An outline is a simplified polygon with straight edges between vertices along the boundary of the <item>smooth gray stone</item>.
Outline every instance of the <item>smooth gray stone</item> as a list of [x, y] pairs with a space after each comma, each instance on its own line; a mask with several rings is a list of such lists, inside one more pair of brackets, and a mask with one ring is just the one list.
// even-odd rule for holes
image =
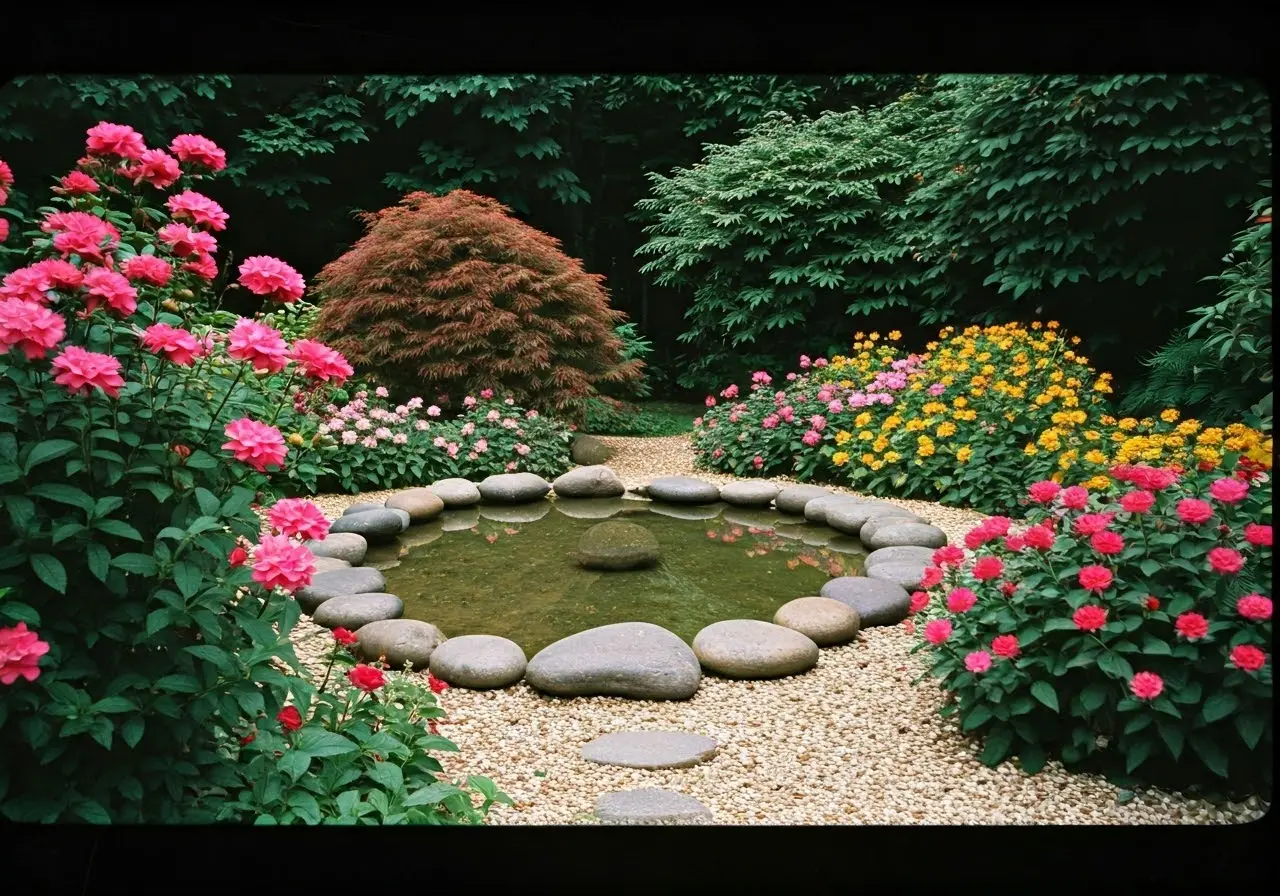
[[712, 758], [718, 749], [718, 743], [710, 738], [688, 732], [674, 731], [627, 731], [603, 735], [582, 747], [580, 755], [584, 760], [598, 764], [650, 770], [691, 767]]
[[385, 579], [379, 571], [365, 567], [353, 567], [314, 574], [310, 584], [295, 591], [295, 597], [305, 612], [312, 615], [321, 604], [332, 598], [344, 595], [375, 592], [384, 592], [386, 585]]
[[910, 596], [906, 590], [893, 582], [862, 576], [847, 576], [830, 579], [820, 590], [820, 596], [833, 598], [847, 604], [858, 612], [862, 630], [874, 626], [895, 625], [907, 617], [910, 606]]
[[808, 671], [818, 662], [819, 649], [811, 639], [795, 630], [768, 622], [742, 619], [714, 623], [701, 630], [693, 641], [693, 651], [704, 668], [722, 676], [740, 679], [762, 679], [788, 676]]
[[384, 655], [390, 668], [402, 668], [409, 662], [416, 671], [428, 668], [431, 655], [435, 648], [445, 641], [444, 634], [434, 625], [413, 619], [393, 619], [372, 622], [356, 630], [357, 642], [356, 647], [363, 658], [372, 661]]
[[445, 504], [442, 498], [430, 489], [425, 487], [408, 489], [396, 493], [387, 499], [386, 508], [402, 510], [409, 514], [411, 523], [415, 525], [435, 519], [444, 510]]
[[684, 700], [693, 696], [701, 682], [701, 667], [692, 649], [673, 633], [651, 623], [629, 622], [603, 626], [580, 632], [549, 645], [531, 659], [525, 673], [526, 682], [538, 691], [559, 696], [617, 696], [649, 700]]
[[693, 797], [660, 788], [639, 788], [601, 795], [596, 801], [595, 814], [601, 823], [614, 825], [709, 824], [712, 820], [712, 811]]
[[392, 540], [406, 528], [407, 513], [384, 509], [372, 510], [342, 516], [331, 525], [330, 534], [343, 533], [353, 533], [361, 535], [370, 543]]
[[815, 498], [832, 495], [829, 489], [811, 485], [787, 486], [781, 490], [775, 499], [774, 504], [782, 512], [795, 515], [803, 515], [806, 504]]
[[316, 573], [330, 571], [338, 569], [350, 568], [352, 564], [345, 560], [331, 557], [318, 557], [313, 555], [313, 562]]
[[875, 550], [868, 554], [864, 563], [866, 568], [883, 563], [917, 563], [923, 565], [932, 565], [933, 549], [915, 546], [894, 546]]
[[902, 563], [880, 563], [874, 566], [865, 568], [865, 577], [872, 579], [877, 579], [892, 582], [909, 591], [917, 590], [920, 586], [924, 573], [924, 564]]
[[917, 546], [933, 548], [941, 548], [947, 544], [947, 534], [937, 526], [913, 522], [898, 523], [881, 525], [870, 537], [861, 536], [864, 543], [872, 550], [896, 546]]
[[387, 508], [388, 511], [397, 515], [401, 522], [401, 527], [400, 532], [402, 533], [408, 529], [412, 522], [412, 518], [406, 510], [391, 508]]
[[811, 500], [805, 504], [803, 514], [806, 520], [814, 523], [823, 524], [827, 523], [826, 512], [829, 507], [841, 504], [852, 504], [865, 503], [865, 499], [859, 497], [843, 494], [832, 494]]
[[604, 520], [625, 512], [639, 510], [634, 505], [642, 503], [619, 498], [586, 498], [558, 501], [554, 503], [555, 510], [567, 517], [575, 519], [596, 520]]
[[791, 601], [779, 608], [773, 620], [775, 624], [794, 630], [806, 636], [820, 647], [847, 643], [856, 637], [860, 629], [860, 620], [856, 610], [844, 603], [825, 597], [802, 597]]
[[647, 529], [637, 523], [618, 520], [611, 520], [594, 525], [582, 535], [578, 547], [578, 562], [587, 569], [610, 570], [628, 570], [652, 566], [659, 560], [659, 544], [655, 536]]
[[503, 504], [520, 504], [532, 502], [547, 497], [552, 485], [541, 477], [530, 472], [496, 474], [491, 475], [477, 485], [483, 502]]
[[465, 635], [446, 640], [431, 652], [429, 664], [431, 673], [452, 686], [477, 690], [507, 687], [519, 681], [524, 675], [527, 663], [524, 651], [514, 641], [494, 635]]
[[446, 509], [469, 507], [481, 502], [481, 494], [477, 486], [468, 480], [461, 478], [454, 477], [440, 480], [427, 487], [433, 493], [440, 497]]
[[857, 503], [844, 503], [828, 506], [826, 517], [826, 524], [838, 532], [849, 535], [858, 535], [863, 524], [873, 517], [882, 516], [912, 516], [911, 512], [898, 506], [886, 502], [872, 501], [865, 501]]
[[605, 463], [614, 455], [614, 450], [593, 436], [582, 434], [576, 434], [570, 446], [571, 459], [575, 464], [588, 465], [600, 465]]
[[625, 492], [625, 486], [619, 477], [611, 468], [601, 465], [594, 465], [575, 468], [561, 475], [552, 482], [553, 493], [559, 498], [580, 499], [621, 497]]
[[715, 503], [720, 500], [719, 488], [714, 483], [688, 476], [667, 476], [652, 480], [648, 486], [648, 497], [654, 500], [672, 504], [694, 505]]
[[720, 486], [719, 496], [721, 500], [735, 507], [747, 507], [751, 508], [766, 507], [770, 505], [781, 489], [775, 484], [765, 481], [735, 481]]
[[385, 509], [385, 504], [382, 502], [359, 502], [348, 506], [343, 512], [344, 516], [368, 511]]
[[386, 593], [370, 592], [334, 597], [323, 602], [312, 617], [316, 624], [329, 628], [344, 628], [354, 631], [374, 621], [401, 618], [405, 606], [398, 596]]
[[899, 516], [888, 515], [873, 517], [865, 522], [859, 532], [859, 538], [864, 544], [872, 537], [877, 530], [887, 525], [910, 522], [917, 523], [927, 523], [926, 519], [914, 514]]
[[491, 521], [511, 524], [532, 523], [543, 518], [551, 511], [552, 502], [546, 499], [540, 499], [532, 503], [513, 505], [481, 505], [478, 509], [480, 517]]
[[361, 563], [368, 549], [368, 541], [361, 535], [354, 533], [335, 533], [331, 531], [324, 540], [307, 540], [306, 547], [317, 557], [328, 557], [346, 561], [355, 567]]

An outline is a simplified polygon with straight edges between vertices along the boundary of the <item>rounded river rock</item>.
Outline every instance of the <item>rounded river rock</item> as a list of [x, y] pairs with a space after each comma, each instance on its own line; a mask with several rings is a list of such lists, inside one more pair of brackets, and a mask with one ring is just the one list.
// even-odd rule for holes
[[409, 489], [395, 493], [386, 500], [386, 508], [391, 509], [402, 510], [408, 513], [412, 524], [418, 524], [434, 519], [444, 510], [445, 504], [442, 498], [427, 487]]
[[307, 540], [306, 547], [317, 557], [325, 557], [343, 560], [354, 566], [362, 562], [367, 552], [368, 542], [362, 535], [350, 532], [344, 533], [335, 533], [331, 531], [324, 540]]
[[721, 621], [708, 626], [700, 631], [693, 641], [694, 654], [705, 668], [722, 676], [740, 679], [766, 679], [798, 674], [809, 670], [818, 662], [819, 648], [809, 637], [789, 628], [763, 621], [742, 619]]
[[675, 504], [710, 504], [719, 501], [720, 496], [719, 489], [714, 483], [688, 476], [669, 476], [656, 478], [648, 484], [649, 496], [652, 500]]
[[916, 546], [932, 548], [939, 548], [945, 546], [948, 540], [945, 532], [937, 526], [916, 522], [895, 522], [891, 524], [886, 522], [876, 529], [871, 536], [861, 536], [865, 545], [872, 550], [896, 546]]
[[377, 592], [369, 592], [334, 597], [323, 602], [313, 614], [313, 622], [330, 629], [341, 627], [353, 631], [375, 621], [400, 618], [403, 614], [404, 606], [400, 598], [392, 594]]
[[383, 656], [391, 668], [400, 668], [410, 662], [415, 670], [428, 668], [431, 655], [435, 648], [445, 641], [445, 635], [435, 626], [425, 622], [409, 619], [393, 619], [370, 622], [356, 631], [357, 642], [356, 646], [361, 656], [371, 661]]
[[931, 565], [934, 550], [929, 548], [914, 546], [896, 546], [877, 549], [866, 556], [864, 563], [866, 569], [882, 563], [910, 563], [924, 565]]
[[688, 768], [710, 759], [715, 755], [719, 745], [713, 739], [688, 732], [674, 731], [628, 731], [607, 734], [593, 740], [581, 749], [581, 758], [592, 763], [650, 770], [663, 769]]
[[867, 578], [892, 582], [909, 591], [917, 590], [920, 586], [924, 575], [925, 564], [904, 563], [879, 563], [874, 566], [866, 567], [863, 572]]
[[617, 520], [611, 520], [594, 525], [581, 536], [578, 548], [578, 562], [587, 569], [611, 570], [630, 570], [654, 565], [659, 557], [659, 545], [655, 536], [647, 529], [636, 523]]
[[878, 516], [915, 516], [911, 512], [901, 507], [886, 502], [872, 501], [865, 501], [856, 503], [840, 503], [828, 506], [826, 516], [827, 525], [839, 532], [850, 535], [857, 535], [868, 520]]
[[625, 494], [625, 485], [611, 468], [601, 465], [579, 466], [563, 474], [553, 481], [552, 489], [557, 497], [568, 498], [615, 498]]
[[353, 567], [314, 574], [310, 584], [297, 590], [295, 596], [302, 608], [309, 614], [313, 614], [320, 605], [330, 599], [341, 596], [355, 594], [384, 592], [386, 585], [385, 577], [378, 570], [366, 567]]
[[529, 663], [525, 675], [526, 682], [538, 691], [559, 696], [617, 696], [649, 700], [684, 700], [693, 696], [701, 682], [701, 669], [694, 651], [676, 635], [654, 624], [639, 622], [626, 622], [593, 628], [557, 641], [536, 654]]
[[791, 601], [780, 608], [775, 615], [773, 623], [800, 632], [820, 647], [847, 643], [856, 637], [860, 629], [860, 620], [856, 610], [844, 603], [827, 597], [802, 597]]
[[865, 545], [874, 535], [877, 530], [885, 526], [906, 523], [927, 523], [927, 520], [917, 515], [908, 512], [902, 516], [892, 515], [875, 516], [865, 522], [859, 532], [859, 537]]
[[773, 502], [780, 490], [776, 484], [763, 481], [735, 481], [720, 486], [719, 493], [720, 499], [729, 504], [736, 507], [767, 507]]
[[402, 516], [403, 511], [383, 509], [369, 510], [342, 516], [331, 525], [330, 534], [354, 533], [362, 536], [370, 543], [384, 542], [392, 540], [406, 528], [405, 518], [407, 514]]
[[858, 504], [865, 503], [864, 499], [855, 496], [842, 494], [831, 494], [810, 500], [804, 505], [803, 514], [808, 521], [823, 524], [827, 523], [827, 511], [830, 507], [842, 504]]
[[811, 485], [800, 485], [783, 488], [776, 497], [774, 502], [777, 509], [785, 513], [796, 515], [802, 515], [808, 502], [816, 498], [832, 495], [828, 489]]
[[463, 688], [479, 690], [506, 687], [519, 681], [524, 675], [527, 664], [525, 653], [514, 641], [494, 635], [465, 635], [446, 640], [431, 653], [429, 667], [432, 674], [451, 685]]
[[551, 489], [550, 483], [532, 472], [493, 474], [482, 481], [477, 485], [483, 501], [502, 504], [516, 504], [529, 503], [546, 497]]
[[820, 595], [837, 600], [850, 606], [857, 611], [863, 629], [874, 626], [895, 625], [907, 617], [910, 606], [910, 596], [904, 588], [890, 581], [862, 576], [845, 576], [831, 579], [821, 587]]
[[427, 487], [433, 493], [441, 499], [445, 507], [449, 509], [467, 507], [480, 503], [482, 495], [476, 485], [467, 479], [454, 477], [440, 480]]
[[693, 797], [660, 788], [639, 788], [603, 794], [596, 801], [595, 814], [601, 823], [612, 825], [681, 825], [710, 823], [713, 817], [710, 809]]

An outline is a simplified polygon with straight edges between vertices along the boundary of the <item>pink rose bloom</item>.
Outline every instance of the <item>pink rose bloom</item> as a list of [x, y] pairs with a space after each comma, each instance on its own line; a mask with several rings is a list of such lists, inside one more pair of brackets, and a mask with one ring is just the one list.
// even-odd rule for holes
[[1253, 645], [1247, 644], [1242, 644], [1232, 649], [1229, 657], [1233, 666], [1242, 671], [1250, 673], [1259, 671], [1266, 665], [1267, 657], [1263, 650]]
[[282, 434], [275, 427], [244, 417], [231, 422], [226, 425], [224, 432], [229, 440], [220, 447], [232, 451], [236, 459], [251, 466], [260, 472], [264, 472], [268, 466], [282, 467], [287, 453], [287, 448]]
[[379, 386], [375, 388], [375, 396], [379, 398], [386, 398], [390, 395], [386, 387]]
[[183, 134], [175, 137], [168, 148], [181, 162], [202, 166], [212, 172], [226, 168], [226, 153], [211, 140], [201, 135]]
[[1212, 483], [1209, 490], [1211, 496], [1222, 503], [1234, 504], [1242, 502], [1247, 496], [1249, 489], [1248, 484], [1240, 479], [1232, 478], [1221, 478]]
[[1254, 523], [1245, 524], [1244, 531], [1244, 536], [1246, 541], [1251, 545], [1257, 547], [1271, 547], [1273, 544], [1273, 530], [1271, 526]]
[[1255, 593], [1240, 597], [1236, 604], [1236, 610], [1240, 616], [1253, 622], [1260, 622], [1271, 619], [1273, 608], [1271, 599]]
[[197, 356], [199, 344], [193, 334], [186, 330], [163, 323], [158, 323], [144, 329], [141, 339], [142, 345], [150, 352], [162, 355], [173, 364], [180, 366], [190, 366]]
[[1209, 551], [1208, 556], [1209, 565], [1214, 572], [1227, 575], [1238, 573], [1244, 567], [1244, 557], [1238, 552], [1233, 549], [1225, 547], [1215, 547]]
[[537, 410], [529, 410], [526, 414], [526, 419], [535, 419], [539, 416]]
[[165, 189], [177, 182], [181, 175], [180, 162], [162, 149], [149, 149], [144, 152], [135, 163], [121, 170], [122, 174], [132, 180], [136, 186], [144, 182], [158, 189]]
[[913, 615], [923, 610], [928, 604], [930, 600], [929, 594], [924, 591], [915, 591], [910, 596], [909, 615]]
[[360, 431], [366, 431], [373, 428], [373, 424], [366, 418], [358, 418], [354, 424], [355, 428]]
[[776, 428], [779, 424], [779, 417], [774, 414], [769, 414], [761, 420], [761, 428], [768, 429]]
[[1193, 498], [1187, 498], [1180, 501], [1176, 507], [1177, 516], [1184, 522], [1190, 524], [1202, 524], [1213, 517], [1213, 508], [1208, 502]]
[[74, 170], [60, 179], [60, 191], [68, 195], [79, 196], [93, 194], [99, 192], [100, 187], [96, 180], [87, 174], [78, 170]]
[[433, 445], [438, 448], [443, 448], [446, 444], [445, 438], [441, 436], [438, 436], [433, 439]]
[[11, 167], [2, 159], [0, 159], [0, 188], [5, 189], [12, 187], [14, 183], [14, 178]]
[[1025, 540], [1020, 536], [1011, 535], [1005, 537], [1004, 544], [1007, 549], [1013, 552], [1021, 552], [1026, 545]]
[[375, 430], [374, 435], [377, 439], [384, 440], [391, 438], [392, 433], [390, 429], [386, 427], [380, 427]]
[[125, 277], [130, 281], [141, 282], [156, 286], [163, 286], [167, 284], [172, 274], [172, 266], [163, 259], [153, 255], [137, 255], [124, 262], [121, 269]]
[[14, 627], [0, 628], [0, 684], [7, 686], [13, 685], [19, 677], [29, 682], [36, 681], [40, 674], [38, 659], [49, 652], [49, 643], [40, 640], [37, 632], [29, 631], [25, 623], [19, 622]]
[[806, 445], [811, 447], [815, 446], [821, 442], [822, 438], [821, 434], [814, 430], [808, 430], [802, 437], [802, 442]]
[[707, 408], [713, 408], [716, 404], [716, 399], [712, 396], [707, 396], [704, 401], [704, 403]]
[[1088, 490], [1081, 486], [1072, 486], [1063, 490], [1060, 496], [1063, 506], [1070, 509], [1081, 510], [1087, 506], [1089, 495]]
[[802, 354], [799, 359], [799, 365], [801, 369], [808, 369], [811, 365], [811, 359], [806, 355]]
[[965, 555], [964, 550], [956, 545], [947, 545], [935, 550], [932, 556], [932, 561], [936, 566], [941, 567], [946, 565], [957, 566], [964, 562]]
[[522, 456], [527, 456], [531, 450], [530, 446], [519, 442], [514, 449], [516, 453]]
[[832, 400], [828, 405], [828, 411], [833, 414], [838, 413], [843, 410], [844, 404], [838, 400]]
[[1061, 487], [1058, 483], [1051, 480], [1044, 480], [1032, 484], [1028, 489], [1028, 494], [1032, 501], [1041, 504], [1049, 504], [1057, 495], [1061, 491]]
[[33, 265], [15, 270], [4, 277], [3, 285], [0, 289], [0, 298], [22, 300], [42, 305], [49, 303], [47, 291], [53, 288], [53, 283], [46, 273]]
[[391, 438], [394, 445], [403, 445], [407, 443], [409, 437], [404, 433], [397, 433]]
[[42, 231], [54, 233], [53, 247], [65, 257], [77, 255], [84, 261], [105, 263], [105, 253], [113, 251], [118, 245], [120, 237], [118, 230], [111, 224], [91, 214], [80, 212], [57, 212], [48, 216], [41, 226]]
[[1144, 514], [1151, 509], [1155, 501], [1155, 496], [1150, 492], [1143, 490], [1135, 490], [1127, 493], [1121, 498], [1120, 503], [1123, 510], [1136, 514]]
[[1073, 528], [1076, 534], [1088, 536], [1101, 532], [1109, 527], [1115, 515], [1108, 513], [1100, 513], [1098, 514], [1083, 514], [1074, 521]]
[[307, 547], [292, 540], [287, 535], [268, 535], [263, 537], [253, 552], [252, 579], [268, 589], [278, 588], [291, 593], [310, 584], [315, 570], [314, 556]]
[[305, 376], [323, 382], [331, 382], [338, 386], [355, 372], [344, 356], [335, 350], [317, 341], [306, 339], [298, 339], [289, 351], [289, 358], [295, 361]]
[[976, 596], [970, 589], [962, 587], [958, 587], [948, 593], [946, 601], [948, 610], [953, 613], [961, 613], [966, 612], [976, 604]]
[[826, 367], [828, 363], [825, 358], [817, 358], [813, 363], [815, 367], [822, 368]]
[[263, 371], [274, 374], [283, 370], [288, 364], [288, 346], [279, 331], [249, 318], [240, 318], [229, 334], [227, 352], [231, 358], [249, 363], [255, 371]]
[[520, 426], [516, 420], [509, 418], [504, 418], [501, 422], [501, 426], [505, 429], [516, 429]]
[[87, 151], [92, 156], [112, 156], [129, 160], [140, 160], [146, 151], [145, 143], [141, 134], [129, 126], [108, 123], [104, 121], [87, 130]]
[[945, 385], [939, 383], [935, 383], [930, 385], [927, 390], [929, 395], [933, 397], [939, 397], [944, 393], [946, 389]]
[[29, 360], [45, 357], [65, 336], [65, 321], [62, 316], [37, 303], [15, 298], [0, 299], [0, 355], [5, 354], [17, 346]]
[[318, 506], [308, 500], [297, 498], [279, 500], [268, 513], [268, 523], [279, 534], [289, 537], [300, 537], [306, 539], [323, 540], [329, 532], [330, 523]]
[[182, 266], [182, 270], [191, 272], [203, 279], [210, 282], [214, 280], [218, 273], [217, 263], [209, 253], [198, 253], [194, 260], [185, 262]]
[[422, 407], [425, 401], [421, 397], [415, 396], [408, 401], [405, 407], [409, 410], [416, 410]]
[[487, 421], [494, 422], [498, 420], [501, 416], [500, 412], [494, 409], [488, 412], [486, 416]]
[[90, 352], [78, 346], [71, 345], [66, 347], [52, 362], [52, 367], [57, 373], [53, 381], [63, 386], [72, 394], [83, 394], [97, 388], [109, 397], [116, 398], [125, 382], [120, 375], [121, 365], [115, 357], [105, 354]]
[[186, 190], [181, 193], [173, 195], [167, 200], [166, 205], [175, 220], [188, 221], [198, 226], [205, 226], [214, 231], [224, 231], [229, 217], [217, 202], [202, 194], [191, 190]]
[[1124, 538], [1118, 533], [1108, 530], [1095, 533], [1091, 539], [1091, 545], [1096, 552], [1105, 555], [1113, 555], [1121, 553], [1125, 547]]
[[772, 381], [771, 375], [764, 371], [758, 371], [752, 374], [752, 380], [753, 384], [757, 384], [763, 386], [769, 385]]
[[817, 393], [817, 400], [821, 402], [827, 402], [831, 400], [833, 393], [829, 388], [824, 387]]
[[760, 455], [753, 456], [752, 464], [754, 468], [758, 470], [762, 468], [764, 463], [763, 459]]
[[938, 566], [926, 566], [922, 574], [920, 586], [926, 589], [931, 588], [939, 584], [943, 581], [944, 572], [942, 568]]
[[1037, 550], [1046, 551], [1052, 548], [1056, 540], [1055, 532], [1043, 525], [1037, 525], [1029, 528], [1022, 534], [1025, 544]]
[[452, 458], [456, 457], [459, 447], [456, 443], [449, 443], [446, 448], [448, 455]]
[[429, 417], [439, 417], [441, 413], [441, 409], [437, 405], [432, 405], [427, 408], [426, 412]]
[[1189, 641], [1196, 641], [1204, 638], [1208, 635], [1209, 629], [1208, 620], [1201, 614], [1187, 611], [1176, 618], [1174, 627], [1178, 635]]
[[739, 393], [738, 387], [734, 384], [732, 384], [725, 388], [720, 394], [722, 398], [731, 399], [737, 397]]
[[504, 400], [504, 404], [508, 406], [514, 406], [515, 402], [513, 398], [508, 397]]
[[793, 372], [789, 372], [786, 376], [786, 380], [790, 382], [797, 380], [797, 374]]
[[473, 422], [468, 421], [460, 430], [462, 436], [467, 437], [471, 436], [475, 430], [475, 426]]
[[283, 303], [291, 303], [301, 298], [305, 291], [305, 281], [295, 269], [279, 259], [269, 256], [253, 256], [245, 260], [239, 267], [238, 283], [256, 295], [273, 298]]
[[1020, 651], [1020, 646], [1016, 635], [1008, 634], [995, 637], [992, 641], [991, 650], [997, 656], [1008, 659], [1016, 657]]
[[992, 663], [992, 658], [989, 652], [978, 650], [967, 654], [964, 661], [966, 669], [970, 672], [976, 674], [980, 674], [990, 670]]
[[986, 581], [998, 578], [1004, 573], [1004, 562], [996, 557], [988, 556], [979, 559], [973, 564], [972, 575], [979, 581]]
[[794, 421], [794, 410], [789, 404], [779, 409], [778, 413], [785, 422], [790, 423]]
[[344, 445], [354, 445], [359, 437], [355, 430], [347, 430], [342, 433], [341, 440]]
[[415, 422], [415, 429], [419, 431], [426, 431], [429, 427], [429, 423], [425, 420], [420, 419]]
[[480, 394], [481, 399], [488, 400], [492, 398], [494, 394], [493, 390], [486, 388], [481, 391]]
[[361, 442], [362, 446], [368, 449], [376, 448], [379, 443], [375, 436], [366, 436]]
[[482, 438], [477, 440], [474, 446], [474, 451], [478, 454], [487, 452], [488, 444], [486, 439]]
[[941, 619], [935, 619], [930, 621], [925, 625], [924, 632], [924, 636], [925, 640], [934, 645], [939, 645], [946, 641], [951, 635], [953, 630], [952, 624], [949, 620]]
[[133, 314], [136, 310], [137, 291], [122, 274], [103, 268], [93, 268], [85, 276], [85, 284], [88, 289], [88, 296], [85, 307], [85, 314], [91, 313], [99, 306], [104, 304], [121, 317]]
[[167, 246], [174, 255], [180, 258], [202, 255], [211, 255], [217, 251], [217, 241], [213, 236], [202, 231], [193, 230], [186, 224], [172, 222], [161, 227], [157, 233], [158, 239]]
[[1078, 580], [1081, 587], [1087, 590], [1099, 593], [1110, 587], [1113, 581], [1113, 575], [1108, 568], [1098, 565], [1090, 565], [1082, 568], [1078, 574]]
[[1155, 700], [1164, 690], [1164, 683], [1160, 676], [1152, 672], [1140, 671], [1135, 674], [1129, 683], [1129, 687], [1134, 696], [1143, 701]]

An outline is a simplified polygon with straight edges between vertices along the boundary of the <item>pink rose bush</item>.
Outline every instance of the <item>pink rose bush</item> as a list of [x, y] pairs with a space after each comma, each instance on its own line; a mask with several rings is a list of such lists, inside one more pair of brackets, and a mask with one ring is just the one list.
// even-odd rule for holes
[[962, 728], [985, 738], [984, 761], [994, 764], [1013, 754], [1031, 772], [1055, 755], [1070, 766], [1088, 762], [1121, 774], [1182, 783], [1198, 779], [1202, 769], [1231, 782], [1252, 785], [1268, 779], [1272, 744], [1271, 569], [1271, 491], [1269, 475], [1224, 477], [1217, 473], [1119, 465], [1109, 472], [1121, 488], [1101, 495], [1079, 484], [1065, 489], [1045, 480], [1027, 488], [1031, 512], [1020, 532], [997, 518], [988, 519], [965, 537], [967, 553], [952, 545], [937, 551], [911, 604], [912, 624], [931, 656], [931, 672], [949, 695], [942, 714], [957, 714]]

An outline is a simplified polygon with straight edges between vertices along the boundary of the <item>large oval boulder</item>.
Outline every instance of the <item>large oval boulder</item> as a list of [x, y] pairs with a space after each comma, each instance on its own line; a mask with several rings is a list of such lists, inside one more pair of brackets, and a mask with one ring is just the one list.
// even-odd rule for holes
[[868, 554], [863, 564], [867, 568], [883, 563], [914, 563], [924, 565], [932, 564], [933, 549], [916, 546], [897, 546], [878, 549]]
[[716, 503], [719, 499], [719, 489], [714, 483], [688, 476], [669, 476], [656, 478], [648, 484], [648, 495], [652, 500], [665, 502], [671, 504], [690, 504], [695, 505]]
[[363, 536], [368, 543], [391, 541], [406, 528], [402, 512], [382, 508], [342, 516], [331, 525], [330, 534], [354, 533]]
[[721, 485], [719, 491], [720, 499], [732, 506], [753, 508], [769, 506], [780, 491], [779, 487], [774, 483], [763, 481], [737, 481]]
[[865, 576], [870, 579], [877, 579], [894, 583], [909, 591], [917, 590], [920, 586], [924, 575], [925, 564], [902, 563], [880, 563], [864, 569]]
[[659, 545], [655, 536], [647, 529], [636, 523], [619, 520], [610, 520], [593, 526], [584, 533], [579, 542], [577, 558], [580, 565], [588, 569], [611, 570], [627, 570], [653, 566], [659, 558]]
[[617, 498], [625, 493], [625, 487], [622, 481], [610, 467], [599, 465], [588, 465], [572, 469], [555, 479], [552, 484], [552, 489], [557, 498]]
[[468, 507], [480, 503], [481, 499], [481, 494], [477, 486], [467, 479], [454, 477], [439, 480], [426, 488], [440, 498], [446, 508], [450, 509]]
[[385, 506], [390, 509], [397, 509], [408, 513], [412, 524], [420, 524], [436, 518], [445, 508], [444, 500], [428, 488], [423, 487], [404, 490], [396, 493], [387, 499]]
[[884, 526], [905, 523], [920, 523], [925, 524], [929, 522], [924, 518], [912, 513], [908, 513], [901, 516], [889, 515], [875, 516], [865, 522], [859, 532], [859, 537], [865, 545], [868, 540], [872, 538], [877, 530]]
[[425, 622], [409, 619], [391, 619], [368, 623], [355, 632], [357, 639], [356, 648], [360, 655], [369, 661], [384, 657], [391, 668], [402, 668], [409, 662], [416, 671], [428, 668], [431, 655], [435, 648], [445, 641], [445, 635], [435, 626]]
[[525, 653], [514, 641], [494, 635], [466, 635], [449, 639], [438, 645], [431, 653], [429, 667], [432, 674], [450, 685], [475, 690], [501, 688], [514, 684], [523, 677], [527, 664]]
[[334, 597], [323, 602], [312, 616], [314, 623], [331, 629], [340, 627], [353, 631], [375, 621], [400, 618], [403, 614], [404, 606], [400, 598], [389, 593], [369, 592]]
[[331, 557], [321, 557], [313, 555], [314, 573], [331, 571], [337, 569], [343, 569], [351, 567], [352, 564], [347, 561]]
[[840, 503], [827, 506], [826, 524], [839, 532], [850, 535], [858, 535], [862, 526], [871, 518], [881, 516], [915, 516], [911, 512], [902, 507], [885, 502], [875, 501], [864, 501], [856, 503]]
[[574, 437], [570, 447], [571, 460], [576, 464], [583, 465], [600, 465], [605, 463], [613, 456], [614, 450], [595, 437], [584, 434], [579, 434]]
[[387, 508], [388, 512], [395, 514], [400, 520], [402, 533], [410, 527], [412, 521], [409, 513], [401, 509], [395, 508]]
[[501, 504], [516, 504], [529, 503], [545, 498], [551, 489], [550, 483], [533, 473], [523, 472], [497, 474], [489, 476], [477, 485], [483, 501]]
[[810, 500], [804, 505], [803, 514], [808, 521], [821, 524], [825, 524], [827, 520], [826, 516], [828, 507], [844, 504], [856, 504], [865, 503], [865, 499], [855, 496], [844, 494], [832, 494]]
[[831, 579], [820, 588], [820, 596], [832, 598], [848, 605], [858, 612], [862, 629], [874, 626], [895, 625], [907, 617], [910, 606], [910, 596], [906, 590], [893, 582], [861, 576], [845, 576]]
[[524, 677], [530, 686], [545, 693], [561, 696], [617, 696], [649, 700], [684, 700], [693, 696], [702, 680], [700, 664], [692, 649], [673, 633], [651, 623], [629, 622], [603, 626], [575, 634], [549, 645], [531, 659]]
[[359, 565], [367, 553], [368, 541], [361, 535], [353, 532], [335, 533], [331, 530], [324, 540], [307, 540], [306, 547], [317, 557], [326, 557], [344, 560], [351, 565]]
[[945, 546], [948, 540], [945, 532], [937, 526], [916, 522], [897, 522], [890, 524], [886, 522], [877, 528], [870, 537], [861, 535], [863, 542], [871, 550], [896, 546], [915, 546], [933, 548], [939, 548]]
[[832, 495], [828, 489], [811, 485], [800, 485], [783, 488], [776, 497], [774, 502], [777, 509], [785, 513], [796, 515], [803, 515], [806, 506], [809, 501], [817, 498]]
[[385, 508], [384, 502], [358, 502], [350, 505], [342, 511], [344, 516], [375, 510], [380, 510]]
[[774, 617], [774, 624], [802, 633], [820, 647], [847, 643], [856, 637], [860, 629], [860, 620], [856, 610], [844, 603], [825, 597], [802, 597], [791, 601], [779, 608]]
[[742, 619], [717, 622], [701, 630], [693, 641], [693, 651], [704, 668], [721, 676], [739, 679], [766, 679], [798, 674], [809, 670], [818, 662], [818, 646], [808, 637], [795, 630], [771, 623], [755, 620]]
[[386, 586], [385, 578], [378, 570], [366, 567], [353, 567], [314, 574], [309, 585], [299, 588], [294, 595], [304, 611], [311, 615], [324, 602], [335, 597], [353, 594], [383, 592]]

